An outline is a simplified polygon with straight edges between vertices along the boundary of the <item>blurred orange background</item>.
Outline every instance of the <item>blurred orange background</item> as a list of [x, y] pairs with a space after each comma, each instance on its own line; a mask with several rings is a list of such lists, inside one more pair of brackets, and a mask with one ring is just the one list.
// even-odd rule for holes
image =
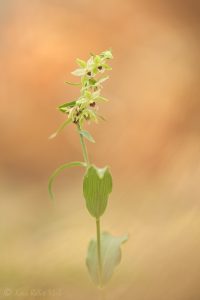
[[76, 57], [87, 59], [90, 52], [99, 53], [111, 47], [113, 51], [112, 71], [102, 93], [111, 101], [101, 106], [100, 110], [107, 120], [96, 125], [89, 125], [89, 130], [96, 140], [96, 144], [88, 144], [90, 159], [98, 166], [110, 165], [114, 179], [114, 190], [110, 199], [108, 209], [102, 220], [102, 227], [116, 235], [129, 233], [129, 240], [123, 247], [122, 261], [105, 292], [104, 299], [165, 300], [199, 300], [200, 252], [199, 185], [200, 171], [200, 104], [199, 100], [200, 68], [200, 5], [199, 1], [129, 0], [92, 1], [88, 0], [36, 0], [32, 1], [18, 0], [0, 0], [0, 93], [1, 97], [0, 122], [1, 127], [0, 150], [0, 191], [1, 198], [0, 221], [0, 299], [97, 299], [101, 296], [91, 282], [84, 263], [88, 241], [95, 235], [95, 223], [86, 211], [82, 194], [82, 170], [66, 170], [55, 182], [56, 205], [51, 204], [47, 191], [47, 180], [53, 170], [62, 163], [81, 159], [82, 154], [75, 128], [71, 125], [54, 140], [47, 139], [65, 118], [55, 109], [59, 104], [75, 99], [79, 93], [78, 89], [65, 85], [65, 81], [74, 79], [70, 73], [76, 67], [75, 62]]

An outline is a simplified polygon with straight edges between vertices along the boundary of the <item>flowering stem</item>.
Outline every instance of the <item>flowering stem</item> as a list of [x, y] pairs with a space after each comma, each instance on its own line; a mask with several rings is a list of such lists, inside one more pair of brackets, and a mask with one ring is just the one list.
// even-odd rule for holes
[[96, 218], [96, 227], [97, 243], [97, 250], [98, 264], [98, 268], [99, 282], [99, 286], [101, 289], [102, 285], [102, 266], [101, 249], [101, 245], [100, 228], [100, 218]]
[[81, 126], [77, 125], [79, 133], [81, 146], [82, 148], [83, 155], [86, 165], [87, 163], [87, 167], [88, 167], [90, 163], [89, 162], [88, 154], [86, 145], [84, 141], [84, 139], [81, 133], [80, 132], [80, 127]]
[[[99, 285], [99, 287], [102, 287], [102, 266], [101, 249], [101, 240], [100, 223], [100, 218], [96, 218], [96, 231], [97, 245], [97, 249], [98, 267]], [[85, 161], [87, 165], [87, 168], [90, 164], [89, 159], [88, 157], [88, 154], [86, 145], [84, 141], [84, 137], [81, 135], [80, 131], [80, 127], [81, 126], [77, 125], [79, 133], [81, 146], [82, 148], [83, 156]]]

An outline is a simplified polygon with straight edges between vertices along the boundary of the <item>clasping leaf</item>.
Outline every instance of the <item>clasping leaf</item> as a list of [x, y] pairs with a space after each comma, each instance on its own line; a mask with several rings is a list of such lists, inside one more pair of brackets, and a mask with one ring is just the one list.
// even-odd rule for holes
[[104, 212], [107, 206], [108, 197], [112, 190], [112, 177], [108, 167], [102, 168], [97, 168], [96, 166], [92, 165], [87, 169], [87, 171], [84, 177], [83, 184], [83, 193], [86, 201], [86, 205], [89, 212], [93, 217], [98, 218], [103, 215]]
[[127, 235], [119, 237], [112, 236], [112, 235], [106, 232], [105, 232], [101, 234], [101, 246], [102, 268], [101, 281], [100, 283], [99, 274], [98, 264], [97, 249], [97, 243], [94, 239], [89, 242], [88, 250], [86, 260], [86, 264], [88, 268], [89, 273], [93, 281], [97, 286], [101, 285], [105, 285], [110, 279], [111, 278], [115, 268], [120, 262], [121, 258], [121, 247], [120, 249], [121, 244], [122, 244], [128, 240], [128, 236]]

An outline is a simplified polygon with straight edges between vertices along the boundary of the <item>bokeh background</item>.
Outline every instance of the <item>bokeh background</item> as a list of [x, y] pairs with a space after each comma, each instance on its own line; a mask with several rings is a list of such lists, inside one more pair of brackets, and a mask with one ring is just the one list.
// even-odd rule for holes
[[[99, 1], [83, 0], [33, 0], [0, 0], [0, 166], [0, 299], [44, 299], [49, 300], [94, 299], [161, 300], [200, 300], [199, 278], [200, 274], [200, 187], [200, 104], [199, 100], [200, 68], [200, 4], [198, 0], [151, 0], [103, 0]], [[90, 158], [98, 166], [110, 165], [114, 179], [114, 190], [110, 198], [108, 209], [102, 221], [103, 228], [117, 235], [129, 233], [129, 241], [123, 245], [122, 261], [104, 294], [100, 295], [88, 276], [84, 261], [88, 242], [95, 234], [95, 225], [85, 208], [81, 183], [83, 170], [67, 170], [55, 181], [56, 204], [50, 201], [47, 191], [48, 177], [55, 168], [62, 163], [81, 159], [82, 155], [76, 131], [71, 125], [55, 139], [50, 141], [48, 137], [63, 120], [64, 116], [56, 110], [56, 106], [77, 96], [78, 90], [63, 83], [67, 80], [72, 80], [70, 73], [75, 67], [76, 57], [87, 59], [90, 52], [98, 53], [111, 47], [114, 54], [113, 69], [103, 91], [110, 102], [101, 106], [101, 112], [108, 121], [88, 127], [97, 144], [88, 144]]]

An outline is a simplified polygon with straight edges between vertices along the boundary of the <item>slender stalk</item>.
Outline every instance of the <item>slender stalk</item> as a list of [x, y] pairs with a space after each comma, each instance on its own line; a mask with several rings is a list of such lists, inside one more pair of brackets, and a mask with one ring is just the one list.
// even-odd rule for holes
[[[99, 283], [99, 287], [102, 287], [102, 266], [101, 249], [101, 240], [100, 223], [100, 219], [96, 219], [96, 231], [97, 245], [97, 249], [98, 265]], [[84, 159], [87, 165], [88, 167], [90, 163], [89, 161], [87, 149], [83, 136], [80, 133], [80, 128], [81, 127], [77, 126], [78, 128], [80, 139], [80, 141], [82, 149]]]
[[85, 144], [83, 136], [80, 134], [80, 127], [78, 126], [77, 125], [80, 138], [80, 141], [82, 149], [84, 159], [87, 165], [88, 167], [90, 163], [89, 162], [88, 154], [86, 144]]
[[102, 264], [101, 249], [101, 245], [100, 228], [100, 219], [96, 219], [96, 227], [97, 243], [97, 249], [98, 265], [99, 281], [99, 287], [102, 287]]

